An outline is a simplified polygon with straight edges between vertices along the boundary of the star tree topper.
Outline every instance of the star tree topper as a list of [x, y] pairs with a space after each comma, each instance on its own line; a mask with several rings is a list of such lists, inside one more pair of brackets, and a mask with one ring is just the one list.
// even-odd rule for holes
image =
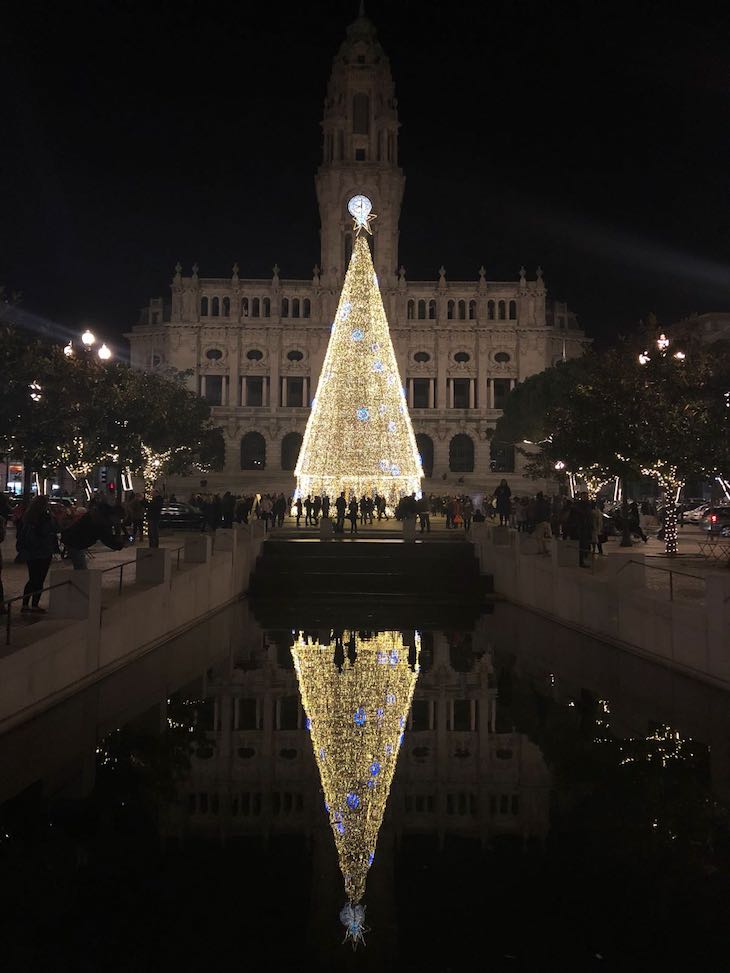
[[364, 228], [368, 234], [372, 234], [372, 230], [370, 226], [370, 222], [377, 217], [372, 212], [372, 203], [367, 196], [360, 194], [352, 197], [348, 203], [348, 210], [353, 218], [354, 222], [354, 228], [357, 236]]

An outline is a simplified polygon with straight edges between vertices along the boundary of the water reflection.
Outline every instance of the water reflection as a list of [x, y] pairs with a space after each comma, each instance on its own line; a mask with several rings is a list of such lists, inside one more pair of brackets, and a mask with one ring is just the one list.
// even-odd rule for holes
[[724, 954], [724, 903], [729, 892], [730, 832], [725, 804], [730, 790], [730, 721], [727, 695], [503, 605], [468, 631], [345, 629], [261, 631], [243, 606], [237, 606], [0, 739], [0, 864], [5, 876], [0, 923], [10, 968], [71, 967], [83, 941], [89, 969], [192, 969], [209, 960], [212, 941], [219, 958], [238, 956], [242, 932], [247, 937], [246, 958], [338, 969], [344, 957], [337, 919], [343, 904], [367, 902], [368, 946], [356, 956], [363, 968], [456, 969], [477, 952], [500, 967], [517, 961], [535, 968], [641, 959], [649, 968], [678, 957], [718, 961]]

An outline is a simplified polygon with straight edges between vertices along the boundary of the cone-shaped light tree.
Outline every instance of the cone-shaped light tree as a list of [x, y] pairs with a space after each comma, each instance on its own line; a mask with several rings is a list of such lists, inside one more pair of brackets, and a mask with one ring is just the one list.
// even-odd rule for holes
[[335, 497], [344, 489], [346, 496], [381, 495], [392, 502], [407, 494], [420, 491], [423, 472], [388, 326], [369, 247], [363, 229], [369, 232], [370, 202], [364, 197], [355, 197], [350, 202], [357, 235], [342, 291], [329, 343], [295, 471], [299, 493]]
[[382, 822], [419, 670], [420, 638], [416, 633], [411, 658], [399, 632], [382, 632], [365, 639], [353, 632], [345, 632], [341, 640], [325, 644], [299, 636], [291, 651], [324, 794], [325, 808], [334, 837], [347, 898], [340, 917], [354, 946], [365, 933], [363, 898], [368, 871], [374, 860], [378, 833]]

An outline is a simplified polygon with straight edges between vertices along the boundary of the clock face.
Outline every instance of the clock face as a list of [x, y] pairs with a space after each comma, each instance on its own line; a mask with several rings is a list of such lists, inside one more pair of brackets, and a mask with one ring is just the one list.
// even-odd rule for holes
[[372, 202], [365, 196], [360, 194], [352, 197], [348, 203], [348, 210], [357, 223], [362, 226], [366, 225], [368, 217], [372, 210]]

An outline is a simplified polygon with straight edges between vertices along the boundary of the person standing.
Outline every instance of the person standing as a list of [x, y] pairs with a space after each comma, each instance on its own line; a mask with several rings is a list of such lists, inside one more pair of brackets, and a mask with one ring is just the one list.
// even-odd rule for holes
[[163, 504], [163, 499], [159, 491], [155, 489], [147, 505], [147, 516], [149, 548], [159, 548], [159, 527]]
[[464, 528], [467, 533], [470, 529], [474, 510], [473, 506], [473, 502], [470, 496], [467, 495], [462, 498], [462, 513], [464, 524]]
[[235, 508], [235, 499], [230, 491], [226, 491], [221, 501], [221, 508], [223, 527], [226, 528], [232, 528]]
[[303, 505], [301, 497], [297, 497], [295, 504], [296, 514], [296, 527], [299, 528], [300, 526], [300, 522], [303, 512]]
[[312, 525], [312, 513], [313, 505], [312, 500], [309, 494], [304, 501], [305, 517], [305, 526], [309, 526]]
[[497, 512], [501, 526], [505, 525], [509, 523], [511, 503], [511, 490], [505, 478], [503, 478], [498, 486], [495, 490], [493, 495], [495, 499]]
[[589, 568], [590, 564], [591, 544], [593, 533], [593, 513], [586, 493], [581, 493], [573, 505], [573, 517], [574, 533], [577, 537], [579, 548], [579, 566]]
[[647, 543], [648, 539], [642, 528], [640, 520], [640, 516], [637, 503], [634, 500], [629, 506], [629, 517], [628, 515], [629, 528], [632, 535], [640, 537], [643, 542]]
[[344, 524], [347, 507], [347, 503], [344, 492], [343, 490], [337, 499], [335, 504], [337, 513], [336, 527], [336, 531], [340, 533], [344, 533]]
[[322, 515], [324, 519], [329, 519], [330, 503], [330, 499], [328, 495], [324, 494], [322, 498]]
[[10, 516], [10, 505], [4, 493], [0, 493], [0, 614], [6, 614], [4, 602], [4, 592], [2, 578], [3, 559], [2, 550], [2, 543], [5, 539], [7, 521]]
[[28, 580], [24, 587], [21, 612], [46, 613], [39, 605], [41, 594], [54, 553], [58, 551], [57, 526], [51, 514], [47, 496], [41, 494], [31, 502], [24, 515], [17, 544], [19, 558], [27, 564]]
[[419, 518], [420, 532], [430, 532], [430, 506], [428, 498], [423, 494], [417, 504], [417, 510]]
[[603, 552], [602, 541], [603, 543], [603, 514], [595, 500], [591, 502], [592, 524], [592, 552], [597, 553], [602, 556]]
[[322, 501], [320, 495], [315, 495], [313, 502], [312, 511], [314, 526], [318, 526], [319, 517], [320, 517]]
[[139, 493], [134, 493], [128, 504], [128, 510], [130, 519], [132, 539], [134, 541], [138, 540], [142, 542], [144, 533], [144, 503], [143, 499]]
[[350, 533], [357, 532], [358, 508], [358, 502], [354, 495], [349, 504], [349, 519], [351, 524]]

